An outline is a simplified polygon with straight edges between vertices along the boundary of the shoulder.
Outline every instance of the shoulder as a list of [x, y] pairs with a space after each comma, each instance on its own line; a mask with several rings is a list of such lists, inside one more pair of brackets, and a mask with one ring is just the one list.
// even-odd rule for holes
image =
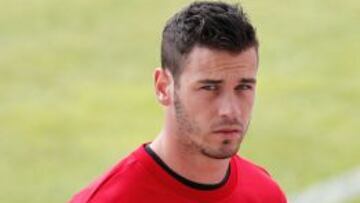
[[[286, 198], [284, 193], [276, 181], [272, 178], [270, 174], [264, 167], [260, 166], [245, 158], [236, 155], [233, 159], [236, 163], [238, 172], [238, 178], [239, 184], [246, 188], [249, 193], [253, 193], [258, 194], [268, 200], [272, 199], [276, 200], [272, 202], [284, 203], [286, 202]], [[271, 202], [273, 201], [269, 201], [267, 202]]]
[[104, 202], [115, 202], [121, 200], [126, 200], [132, 196], [137, 187], [139, 182], [147, 178], [143, 178], [150, 175], [144, 169], [137, 156], [136, 157], [133, 152], [132, 154], [119, 161], [115, 166], [101, 177], [78, 193], [76, 194], [70, 202], [73, 203]]
[[262, 176], [266, 176], [270, 177], [271, 176], [269, 172], [263, 167], [243, 157], [237, 155], [233, 157], [233, 159], [236, 163], [238, 167], [241, 170], [243, 170], [248, 173], [253, 173], [251, 174]]

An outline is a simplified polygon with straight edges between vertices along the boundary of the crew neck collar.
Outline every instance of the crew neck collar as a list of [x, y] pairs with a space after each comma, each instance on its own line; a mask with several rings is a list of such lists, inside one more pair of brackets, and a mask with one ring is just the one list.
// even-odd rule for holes
[[[134, 154], [142, 165], [145, 170], [159, 182], [163, 184], [167, 188], [181, 195], [190, 199], [205, 200], [209, 200], [209, 202], [222, 200], [228, 196], [232, 193], [236, 186], [238, 177], [237, 173], [238, 173], [236, 163], [234, 157], [231, 158], [229, 164], [229, 174], [223, 184], [221, 181], [221, 185], [216, 184], [216, 187], [211, 189], [200, 189], [195, 187], [190, 187], [182, 182], [172, 175], [165, 169], [154, 159], [152, 155], [150, 155], [146, 149], [146, 145], [150, 143], [147, 143], [140, 146], [134, 153]], [[209, 185], [205, 184], [200, 184], [203, 185]]]
[[144, 148], [147, 153], [153, 158], [155, 162], [161, 166], [169, 175], [176, 179], [183, 184], [187, 186], [198, 190], [202, 190], [206, 191], [218, 189], [219, 188], [226, 184], [230, 176], [231, 170], [230, 163], [226, 171], [226, 173], [222, 180], [218, 183], [214, 184], [205, 184], [196, 182], [186, 178], [182, 176], [169, 167], [156, 153], [156, 152], [151, 149], [150, 145], [145, 145]]

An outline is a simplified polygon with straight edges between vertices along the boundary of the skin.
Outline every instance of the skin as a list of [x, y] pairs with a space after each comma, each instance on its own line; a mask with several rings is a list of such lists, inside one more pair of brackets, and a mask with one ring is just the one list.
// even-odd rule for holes
[[168, 70], [160, 68], [156, 69], [154, 74], [155, 90], [158, 101], [164, 106], [165, 112], [164, 128], [150, 146], [169, 167], [179, 174], [188, 179], [202, 184], [214, 184], [219, 182], [223, 179], [229, 164], [230, 158], [238, 152], [240, 144], [244, 137], [251, 119], [251, 114], [254, 102], [258, 61], [257, 50], [253, 46], [239, 53], [232, 53], [225, 51], [211, 49], [204, 47], [195, 46], [186, 59], [183, 69], [176, 84], [174, 78]]

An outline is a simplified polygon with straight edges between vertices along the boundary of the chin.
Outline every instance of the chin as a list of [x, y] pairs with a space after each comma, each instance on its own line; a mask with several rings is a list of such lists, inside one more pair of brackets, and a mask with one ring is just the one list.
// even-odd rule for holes
[[203, 150], [203, 154], [208, 157], [214, 159], [226, 159], [230, 158], [237, 153], [235, 152], [228, 152], [212, 153], [204, 151]]
[[230, 158], [235, 155], [236, 155], [239, 149], [240, 145], [240, 143], [233, 143], [230, 141], [225, 140], [220, 144], [222, 145], [215, 148], [215, 149], [211, 147], [202, 149], [202, 154], [203, 154], [208, 157], [216, 159], [226, 159]]

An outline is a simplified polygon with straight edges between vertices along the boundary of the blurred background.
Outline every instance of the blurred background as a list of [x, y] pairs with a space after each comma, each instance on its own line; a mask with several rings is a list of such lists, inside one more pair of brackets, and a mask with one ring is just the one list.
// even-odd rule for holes
[[[182, 7], [192, 1], [184, 0], [169, 1], [165, 0], [116, 0], [30, 0], [0, 0], [0, 202], [13, 203], [66, 202], [76, 192], [93, 180], [142, 143], [152, 140], [157, 134], [162, 124], [162, 110], [155, 100], [152, 83], [152, 70], [160, 65], [160, 46], [161, 32], [166, 20]], [[288, 194], [298, 193], [314, 184], [343, 173], [360, 165], [360, 127], [359, 123], [360, 107], [360, 58], [360, 2], [353, 0], [296, 0], [292, 1], [276, 0], [269, 1], [253, 0], [241, 0], [257, 30], [260, 41], [260, 67], [257, 98], [252, 124], [239, 153], [267, 168]], [[360, 202], [360, 196], [348, 202]]]

